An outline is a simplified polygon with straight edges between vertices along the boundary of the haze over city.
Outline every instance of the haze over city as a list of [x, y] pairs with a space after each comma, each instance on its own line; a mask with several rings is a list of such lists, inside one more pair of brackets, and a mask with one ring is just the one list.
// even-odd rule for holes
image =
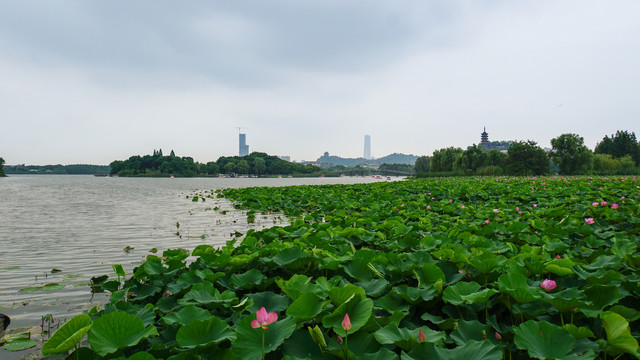
[[634, 1], [412, 1], [282, 1], [104, 2], [0, 2], [0, 155], [9, 164], [103, 164], [160, 149], [203, 162], [238, 154], [238, 128], [243, 126], [249, 150], [290, 156], [292, 160], [314, 160], [326, 152], [345, 157], [363, 157], [363, 135], [371, 135], [372, 156], [379, 157], [396, 152], [426, 156], [443, 147], [476, 145], [485, 126], [491, 140], [535, 140], [542, 148], [562, 133], [578, 133], [592, 150], [603, 137], [624, 129], [640, 135], [640, 68], [640, 2]]

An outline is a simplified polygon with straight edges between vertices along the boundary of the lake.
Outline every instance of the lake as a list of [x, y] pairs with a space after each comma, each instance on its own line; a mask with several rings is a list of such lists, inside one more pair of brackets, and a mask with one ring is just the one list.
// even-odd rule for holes
[[[250, 228], [263, 228], [288, 221], [278, 215], [257, 216], [254, 224], [247, 224], [245, 212], [233, 210], [233, 205], [224, 199], [209, 199], [195, 203], [186, 197], [196, 191], [232, 187], [275, 186], [364, 183], [379, 181], [370, 177], [314, 178], [121, 178], [63, 175], [16, 175], [0, 179], [0, 311], [13, 318], [9, 329], [41, 325], [43, 316], [51, 314], [56, 324], [109, 299], [105, 293], [93, 295], [88, 284], [92, 276], [113, 274], [112, 264], [122, 264], [128, 273], [147, 256], [154, 247], [159, 253], [170, 248], [185, 248], [190, 250], [200, 244], [222, 245], [234, 238], [231, 234], [237, 231], [243, 234]], [[0, 349], [0, 358], [17, 358], [18, 353], [12, 354]], [[63, 289], [53, 290], [42, 289], [47, 284], [65, 285]]]

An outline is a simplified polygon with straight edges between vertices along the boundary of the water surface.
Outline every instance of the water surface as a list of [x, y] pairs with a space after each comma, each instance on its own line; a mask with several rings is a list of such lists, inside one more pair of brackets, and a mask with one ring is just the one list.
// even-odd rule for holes
[[[17, 175], [0, 179], [0, 311], [12, 317], [12, 327], [40, 326], [43, 315], [52, 314], [56, 320], [64, 320], [106, 300], [106, 294], [92, 294], [87, 284], [93, 276], [113, 273], [112, 264], [122, 264], [128, 272], [142, 261], [153, 247], [161, 251], [170, 248], [182, 248], [191, 249], [200, 244], [220, 245], [233, 238], [230, 234], [238, 231], [244, 234], [250, 228], [263, 228], [286, 220], [277, 215], [256, 217], [256, 223], [247, 225], [245, 212], [230, 211], [224, 216], [220, 210], [233, 210], [232, 205], [225, 199], [209, 199], [195, 203], [185, 197], [195, 191], [232, 187], [301, 185], [305, 184], [358, 183], [380, 181], [370, 178], [355, 177], [335, 178], [293, 178], [271, 179], [241, 178], [120, 178], [61, 175]], [[23, 292], [29, 288], [37, 288], [50, 283], [58, 283], [66, 286], [62, 290]], [[128, 252], [124, 251], [125, 246], [134, 248]], [[4, 358], [5, 352], [0, 349], [0, 357]], [[58, 268], [61, 272], [51, 273]]]

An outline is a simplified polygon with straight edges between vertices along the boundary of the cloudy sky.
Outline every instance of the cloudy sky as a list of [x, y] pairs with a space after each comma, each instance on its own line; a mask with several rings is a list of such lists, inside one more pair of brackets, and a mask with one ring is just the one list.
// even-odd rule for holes
[[0, 155], [10, 164], [92, 163], [103, 164], [160, 148], [204, 162], [238, 153], [238, 127], [243, 127], [251, 150], [289, 156], [296, 160], [314, 160], [325, 152], [345, 157], [363, 156], [363, 135], [371, 134], [373, 155], [378, 157], [397, 152], [425, 155], [444, 147], [476, 144], [485, 125], [491, 140], [533, 140], [547, 148], [551, 139], [566, 132], [583, 135], [586, 145], [593, 148], [602, 137], [621, 129], [640, 133], [640, 2], [636, 0], [429, 1], [425, 0], [377, 1], [373, 0], [169, 1], [4, 1], [0, 2]]

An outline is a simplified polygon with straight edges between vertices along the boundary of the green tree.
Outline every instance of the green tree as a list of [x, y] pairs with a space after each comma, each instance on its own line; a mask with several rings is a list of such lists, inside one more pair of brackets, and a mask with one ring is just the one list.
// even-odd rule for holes
[[483, 150], [481, 146], [477, 145], [473, 145], [464, 150], [461, 155], [457, 160], [455, 166], [458, 169], [465, 171], [471, 171], [474, 173], [481, 167], [487, 166], [488, 162], [489, 155]]
[[430, 168], [430, 162], [431, 158], [427, 156], [420, 156], [416, 161], [414, 166], [416, 174], [417, 173], [424, 173], [429, 172]]
[[449, 147], [449, 148], [442, 149], [434, 151], [430, 164], [431, 170], [433, 172], [448, 172], [453, 171], [454, 167], [458, 158], [462, 156], [463, 150], [460, 148]]
[[0, 177], [4, 177], [6, 176], [4, 172], [4, 167], [5, 161], [1, 156], [0, 158]]
[[240, 160], [237, 164], [236, 171], [238, 174], [242, 174], [245, 175], [250, 173], [251, 169], [249, 164], [248, 161], [243, 159], [244, 160]]
[[563, 134], [551, 140], [552, 149], [548, 156], [558, 167], [562, 175], [584, 174], [591, 170], [593, 162], [593, 154], [590, 149], [585, 146], [583, 138], [576, 134]]
[[605, 136], [601, 142], [596, 145], [595, 152], [597, 154], [607, 154], [611, 155], [615, 158], [620, 158], [628, 155], [632, 157], [636, 165], [640, 165], [640, 145], [636, 138], [635, 133], [631, 132], [618, 130], [615, 135], [610, 136], [612, 137]]
[[507, 157], [505, 161], [505, 165], [507, 173], [513, 175], [542, 175], [549, 172], [549, 161], [543, 149], [538, 146], [536, 142], [530, 140], [528, 141], [515, 141], [509, 149]]
[[253, 163], [253, 165], [254, 173], [259, 176], [265, 173], [267, 169], [266, 164], [264, 159], [260, 157], [256, 157]]
[[230, 162], [226, 162], [226, 163], [223, 167], [224, 173], [228, 174], [232, 174], [237, 172], [237, 166], [235, 162], [229, 161]]

